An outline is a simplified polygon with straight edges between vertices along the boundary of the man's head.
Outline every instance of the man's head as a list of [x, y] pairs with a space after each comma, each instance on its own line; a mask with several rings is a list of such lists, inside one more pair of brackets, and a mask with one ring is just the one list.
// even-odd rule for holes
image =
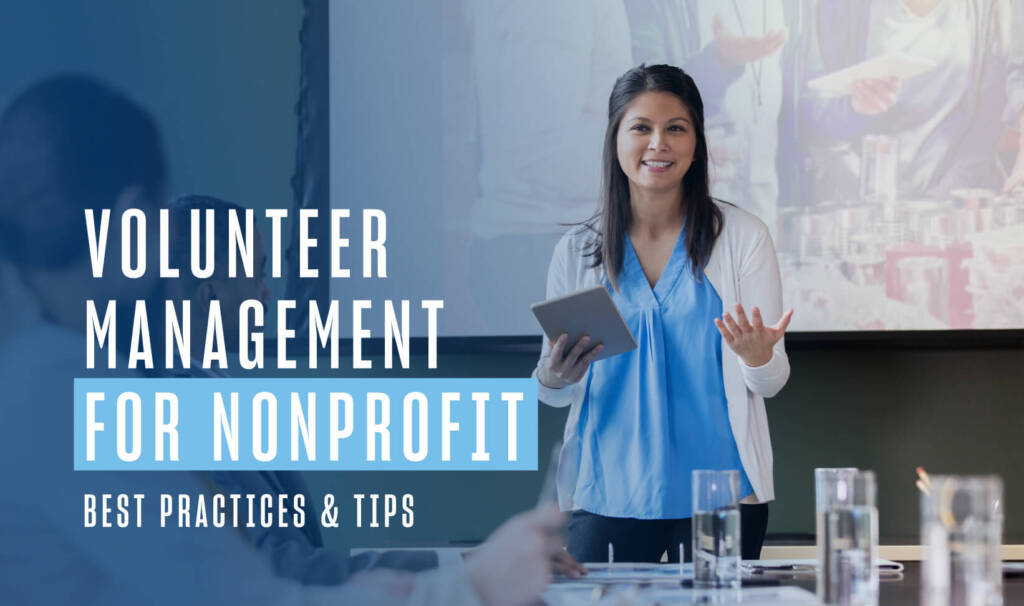
[[[238, 343], [238, 309], [244, 300], [253, 299], [266, 303], [271, 295], [265, 281], [266, 258], [259, 229], [253, 227], [253, 274], [251, 278], [245, 275], [242, 263], [238, 262], [237, 277], [230, 278], [228, 268], [229, 249], [230, 215], [234, 210], [244, 233], [245, 209], [237, 204], [206, 195], [185, 195], [176, 199], [171, 205], [171, 252], [172, 266], [179, 268], [180, 276], [171, 294], [177, 298], [190, 300], [194, 309], [193, 315], [205, 319], [211, 301], [219, 300], [227, 344], [232, 345]], [[206, 240], [206, 215], [212, 209], [214, 217], [214, 274], [208, 279], [196, 279], [190, 269], [193, 246], [205, 260]], [[196, 234], [199, 240], [193, 244], [192, 211], [198, 211], [200, 222]]]
[[147, 279], [120, 279], [120, 217], [123, 210], [136, 207], [146, 212], [152, 242], [156, 242], [157, 208], [163, 205], [166, 175], [161, 140], [155, 121], [142, 107], [122, 93], [88, 76], [62, 75], [43, 80], [19, 95], [0, 116], [0, 255], [27, 274], [67, 272], [85, 264], [89, 255], [83, 209], [112, 209], [105, 280], [92, 286], [130, 297], [144, 295], [152, 286], [154, 272], [147, 272]]

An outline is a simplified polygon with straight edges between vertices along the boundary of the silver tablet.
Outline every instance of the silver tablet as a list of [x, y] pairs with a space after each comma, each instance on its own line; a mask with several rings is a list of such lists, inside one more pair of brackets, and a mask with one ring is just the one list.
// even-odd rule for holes
[[604, 286], [595, 286], [580, 291], [534, 304], [531, 309], [548, 338], [554, 342], [562, 333], [568, 333], [566, 352], [585, 334], [589, 335], [593, 344], [604, 343], [604, 350], [594, 359], [599, 360], [633, 350], [638, 346], [608, 292]]

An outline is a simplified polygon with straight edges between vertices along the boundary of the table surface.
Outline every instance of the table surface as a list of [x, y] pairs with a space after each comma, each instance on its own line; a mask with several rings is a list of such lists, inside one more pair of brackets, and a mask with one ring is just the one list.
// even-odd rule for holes
[[[902, 562], [905, 567], [901, 578], [880, 578], [880, 585], [879, 606], [907, 606], [920, 604], [920, 574], [921, 562]], [[1018, 577], [1004, 578], [1003, 594], [1005, 606], [1024, 605], [1024, 578]], [[815, 592], [815, 581], [811, 579], [797, 581], [791, 583]]]
[[[880, 580], [879, 606], [915, 606], [920, 604], [920, 577], [921, 563], [916, 561], [904, 562], [905, 570], [898, 576], [883, 576]], [[1024, 577], [1017, 577], [1004, 578], [1003, 594], [1005, 606], [1024, 606]], [[778, 576], [783, 585], [791, 585], [805, 589], [813, 593], [816, 589], [815, 576], [804, 573], [790, 577]]]

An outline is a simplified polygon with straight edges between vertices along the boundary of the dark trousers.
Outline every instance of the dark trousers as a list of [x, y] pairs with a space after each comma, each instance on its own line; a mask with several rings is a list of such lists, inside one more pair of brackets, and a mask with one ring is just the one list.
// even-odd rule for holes
[[[667, 550], [669, 562], [679, 563], [678, 549], [681, 542], [685, 550], [685, 561], [692, 561], [692, 533], [691, 518], [656, 520], [647, 520], [607, 517], [583, 511], [574, 511], [570, 520], [568, 532], [568, 551], [578, 562], [606, 562], [608, 558], [608, 543], [613, 545], [615, 562], [658, 562]], [[766, 532], [768, 517], [768, 503], [751, 505], [741, 504], [741, 554], [743, 559], [758, 559]]]

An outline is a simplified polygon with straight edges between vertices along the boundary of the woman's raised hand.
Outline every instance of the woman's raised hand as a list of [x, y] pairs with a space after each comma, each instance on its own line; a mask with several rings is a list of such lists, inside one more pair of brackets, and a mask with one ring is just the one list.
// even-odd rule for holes
[[726, 343], [749, 367], [761, 366], [768, 363], [772, 357], [772, 348], [783, 336], [793, 314], [793, 309], [788, 310], [775, 325], [765, 326], [759, 310], [756, 306], [752, 308], [749, 322], [742, 305], [736, 304], [735, 309], [736, 315], [735, 319], [728, 311], [724, 313], [722, 319], [715, 318], [715, 324]]
[[560, 389], [580, 381], [587, 371], [590, 364], [604, 348], [603, 344], [599, 343], [590, 348], [590, 337], [584, 334], [566, 354], [565, 350], [569, 335], [563, 333], [552, 345], [547, 365], [541, 368], [538, 379], [544, 386], [555, 389]]
[[712, 24], [715, 48], [723, 59], [736, 66], [742, 66], [757, 61], [775, 53], [785, 44], [788, 36], [788, 30], [781, 28], [773, 29], [759, 36], [738, 35], [727, 29], [721, 17], [716, 15]]

